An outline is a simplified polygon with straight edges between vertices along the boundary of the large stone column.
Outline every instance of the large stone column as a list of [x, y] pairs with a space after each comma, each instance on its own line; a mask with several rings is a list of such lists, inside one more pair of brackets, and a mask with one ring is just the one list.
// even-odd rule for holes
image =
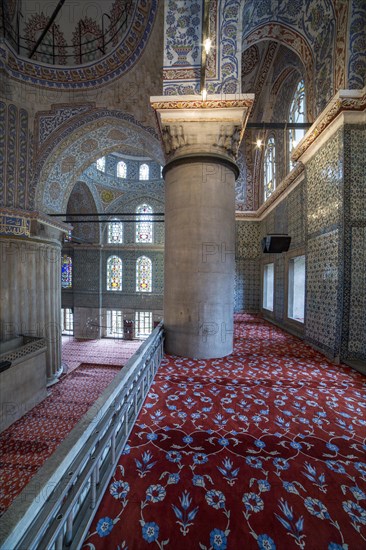
[[199, 358], [217, 358], [231, 354], [233, 347], [233, 324], [235, 257], [235, 180], [239, 173], [235, 160], [242, 135], [254, 96], [241, 95], [224, 97], [212, 96], [205, 102], [194, 96], [151, 98], [152, 106], [157, 112], [167, 160], [164, 170], [165, 188], [165, 268], [164, 291], [164, 324], [166, 331], [166, 352], [176, 355]]
[[0, 252], [1, 266], [0, 289], [0, 340], [5, 342], [20, 335], [41, 337], [45, 338], [47, 346], [46, 358], [47, 380], [49, 384], [56, 380], [61, 371], [61, 329], [60, 325], [61, 305], [61, 239], [68, 227], [36, 212], [27, 212], [5, 209], [0, 211]]

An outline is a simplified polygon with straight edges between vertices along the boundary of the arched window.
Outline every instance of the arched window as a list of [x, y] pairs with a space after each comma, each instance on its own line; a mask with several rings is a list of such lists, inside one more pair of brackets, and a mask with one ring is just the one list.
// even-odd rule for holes
[[139, 174], [139, 179], [142, 180], [148, 180], [149, 178], [149, 167], [146, 163], [140, 165]]
[[127, 175], [127, 166], [125, 162], [123, 161], [121, 161], [117, 163], [117, 177], [124, 179], [126, 179]]
[[65, 289], [72, 288], [72, 260], [71, 256], [63, 255], [61, 261], [61, 286]]
[[97, 169], [102, 172], [105, 172], [106, 160], [106, 159], [104, 156], [98, 159], [97, 158], [96, 165]]
[[273, 136], [268, 139], [266, 147], [264, 153], [264, 200], [266, 201], [274, 191], [276, 186], [275, 158], [275, 141]]
[[110, 256], [107, 261], [107, 290], [114, 291], [118, 291], [122, 290], [122, 261], [119, 257], [115, 256]]
[[137, 208], [136, 213], [137, 213], [136, 220], [136, 243], [153, 243], [153, 235], [152, 212], [152, 208], [146, 204], [142, 204]]
[[152, 292], [152, 263], [150, 259], [146, 256], [142, 256], [137, 259], [136, 266], [136, 292]]
[[115, 244], [119, 243], [123, 243], [123, 222], [122, 222], [117, 219], [113, 219], [115, 220], [111, 220], [108, 224], [108, 243]]
[[[294, 94], [292, 102], [290, 107], [289, 118], [290, 123], [305, 123], [305, 94], [304, 81], [300, 80]], [[290, 170], [293, 168], [294, 164], [291, 160], [291, 154], [305, 134], [305, 130], [293, 128], [289, 130], [289, 166]]]

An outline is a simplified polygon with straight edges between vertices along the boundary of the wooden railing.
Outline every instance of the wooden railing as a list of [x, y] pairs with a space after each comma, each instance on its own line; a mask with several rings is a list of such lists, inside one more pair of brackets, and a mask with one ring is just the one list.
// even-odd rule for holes
[[2, 518], [0, 533], [0, 549], [36, 550], [40, 549], [55, 550], [79, 548], [86, 535], [95, 512], [107, 487], [163, 356], [163, 328], [161, 322], [117, 376], [98, 400], [31, 481]]

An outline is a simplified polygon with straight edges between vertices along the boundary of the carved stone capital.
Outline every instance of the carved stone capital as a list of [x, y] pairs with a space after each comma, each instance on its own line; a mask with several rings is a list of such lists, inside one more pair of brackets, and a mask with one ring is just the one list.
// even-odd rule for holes
[[254, 95], [250, 94], [232, 96], [227, 95], [224, 99], [220, 96], [210, 96], [205, 102], [197, 96], [178, 96], [173, 98], [169, 96], [151, 97], [151, 104], [156, 113], [167, 161], [184, 156], [203, 154], [214, 154], [231, 160], [235, 160], [254, 99]]

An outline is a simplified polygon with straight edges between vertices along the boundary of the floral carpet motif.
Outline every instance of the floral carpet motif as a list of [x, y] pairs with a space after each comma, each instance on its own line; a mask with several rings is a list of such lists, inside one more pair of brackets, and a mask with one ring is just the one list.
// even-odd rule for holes
[[366, 404], [365, 377], [347, 367], [334, 365], [300, 340], [261, 320], [247, 315], [236, 316], [235, 350], [233, 354], [221, 360], [194, 360], [166, 355], [136, 424], [84, 542], [84, 549], [142, 550], [152, 548], [219, 550], [253, 548], [265, 550], [303, 548], [315, 550], [358, 550], [366, 547]]
[[36, 473], [46, 460], [56, 449], [105, 389], [120, 370], [121, 366], [103, 366], [92, 364], [83, 364], [71, 373], [67, 375], [57, 384], [51, 387], [49, 396], [21, 418], [0, 434], [0, 515], [4, 512]]

